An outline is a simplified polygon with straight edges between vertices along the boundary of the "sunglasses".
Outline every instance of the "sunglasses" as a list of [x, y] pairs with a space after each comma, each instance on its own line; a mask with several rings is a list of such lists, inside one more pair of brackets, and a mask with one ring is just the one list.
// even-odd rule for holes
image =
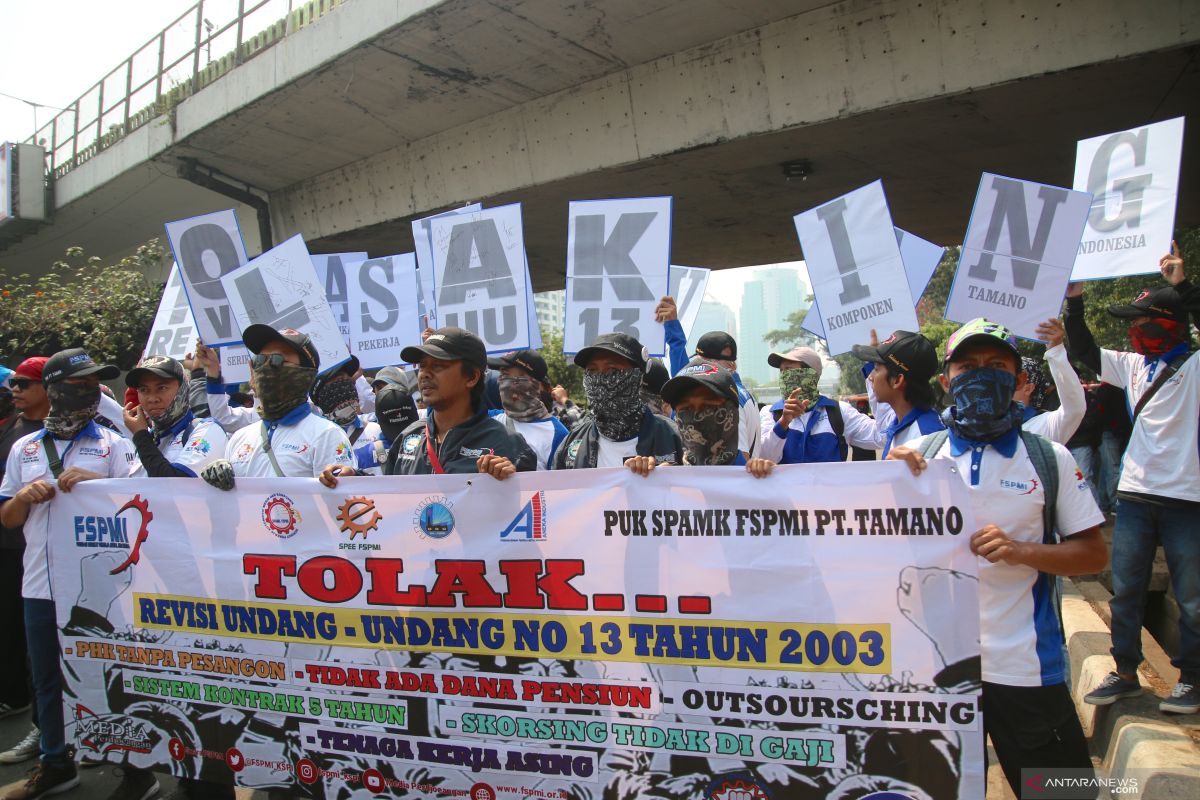
[[280, 369], [285, 365], [286, 361], [285, 356], [279, 353], [271, 354], [254, 354], [250, 360], [250, 366], [253, 368], [261, 368], [269, 366], [275, 369]]
[[22, 391], [26, 390], [36, 382], [26, 378], [10, 378], [9, 383], [10, 387], [22, 390]]

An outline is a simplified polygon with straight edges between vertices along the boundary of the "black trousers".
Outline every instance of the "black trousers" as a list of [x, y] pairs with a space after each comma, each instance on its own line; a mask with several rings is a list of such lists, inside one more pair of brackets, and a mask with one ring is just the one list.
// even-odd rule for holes
[[23, 603], [21, 595], [23, 550], [0, 548], [0, 646], [5, 651], [0, 661], [0, 701], [14, 707], [20, 707], [29, 704], [32, 695], [25, 633]]
[[1085, 737], [1069, 691], [1065, 684], [1048, 686], [1020, 687], [982, 682], [982, 706], [985, 732], [990, 737], [1004, 775], [1017, 798], [1022, 797], [1021, 768], [1035, 769], [1060, 768], [1093, 769]]

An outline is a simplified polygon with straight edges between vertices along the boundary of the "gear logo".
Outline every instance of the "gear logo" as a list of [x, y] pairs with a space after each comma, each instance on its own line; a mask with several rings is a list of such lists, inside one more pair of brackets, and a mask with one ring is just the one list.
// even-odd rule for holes
[[728, 775], [716, 778], [709, 785], [703, 796], [706, 800], [770, 800], [768, 793], [762, 788], [758, 782], [744, 775]]
[[360, 533], [365, 541], [368, 532], [377, 529], [382, 516], [377, 510], [373, 501], [361, 496], [347, 498], [338, 508], [337, 520], [341, 523], [340, 530], [350, 534], [349, 538], [353, 540]]
[[274, 493], [267, 497], [262, 508], [262, 520], [267, 529], [275, 536], [282, 539], [292, 538], [298, 531], [298, 526], [302, 519], [290, 497], [280, 493]]

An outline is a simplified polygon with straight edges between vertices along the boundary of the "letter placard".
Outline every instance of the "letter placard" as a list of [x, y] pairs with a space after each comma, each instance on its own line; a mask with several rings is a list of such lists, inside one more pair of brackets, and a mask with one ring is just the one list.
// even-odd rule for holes
[[253, 324], [266, 324], [278, 329], [295, 329], [310, 336], [320, 355], [320, 369], [324, 371], [348, 359], [349, 355], [343, 336], [335, 320], [302, 237], [296, 235], [222, 278], [235, 315], [246, 326]]
[[677, 307], [677, 315], [686, 337], [690, 337], [703, 301], [707, 284], [711, 270], [704, 268], [672, 265], [670, 269], [669, 294], [675, 299]]
[[520, 204], [513, 204], [496, 208], [435, 218], [431, 224], [434, 267], [435, 327], [454, 326], [468, 329], [480, 336], [490, 353], [524, 349], [529, 346], [528, 277], [526, 267]]
[[1181, 117], [1121, 132], [1078, 141], [1074, 188], [1094, 195], [1088, 220], [1075, 261], [1071, 280], [1088, 280], [1157, 272], [1160, 257], [1169, 251], [1174, 224], [1185, 119]]
[[434, 270], [434, 263], [432, 249], [432, 221], [437, 218], [478, 211], [482, 209], [482, 204], [474, 203], [463, 207], [412, 221], [411, 226], [413, 236], [417, 269], [419, 316], [427, 321], [436, 317], [432, 294], [432, 278]]
[[403, 363], [399, 355], [403, 348], [420, 341], [420, 323], [417, 304], [416, 265], [414, 253], [396, 255], [364, 260], [349, 269], [349, 305], [351, 313], [351, 351], [359, 358], [362, 368], [370, 369]]
[[945, 313], [946, 319], [963, 322], [980, 316], [1005, 324], [1021, 337], [1036, 338], [1036, 325], [1060, 314], [1063, 297], [1091, 204], [1091, 194], [985, 173], [980, 184]]
[[[179, 265], [173, 264], [151, 330], [143, 356], [162, 355], [182, 361], [194, 348], [197, 337], [197, 327], [183, 287]], [[222, 360], [222, 380], [228, 384], [247, 382], [249, 378], [249, 352], [240, 343], [217, 348]]]
[[210, 346], [240, 344], [241, 329], [235, 319], [221, 278], [248, 262], [247, 255], [234, 210], [225, 210], [165, 224], [167, 237], [182, 275], [189, 303], [197, 323], [201, 340]]
[[357, 264], [367, 259], [368, 254], [364, 252], [311, 255], [311, 259], [336, 321], [349, 347], [351, 332], [350, 309], [348, 298], [348, 286], [347, 275], [355, 269]]
[[663, 356], [665, 349], [665, 331], [654, 320], [654, 309], [661, 297], [669, 292], [670, 246], [672, 197], [653, 197], [611, 200], [572, 201], [569, 206], [564, 353], [576, 353], [602, 333], [619, 332], [635, 337], [655, 356]]
[[897, 329], [916, 330], [917, 322], [914, 303], [881, 181], [877, 181], [796, 216], [794, 220], [813, 287], [816, 302], [831, 355], [848, 352], [854, 344], [867, 341], [870, 329], [891, 331]]

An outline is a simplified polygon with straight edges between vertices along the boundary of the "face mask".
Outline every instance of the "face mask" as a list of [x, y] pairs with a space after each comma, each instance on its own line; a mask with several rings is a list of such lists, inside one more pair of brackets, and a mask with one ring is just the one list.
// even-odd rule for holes
[[531, 376], [510, 376], [501, 374], [498, 379], [499, 391], [502, 406], [507, 417], [515, 421], [528, 422], [546, 418], [550, 414], [541, 398], [542, 384]]
[[810, 406], [816, 402], [819, 397], [818, 381], [820, 377], [815, 370], [808, 368], [793, 368], [780, 371], [780, 381], [782, 397], [786, 400], [794, 390], [800, 389], [801, 393], [798, 399], [809, 401]]
[[100, 390], [98, 385], [85, 385], [61, 381], [47, 385], [47, 393], [49, 400], [49, 411], [43, 426], [53, 435], [61, 439], [72, 439], [94, 418], [100, 403]]
[[731, 402], [720, 406], [707, 406], [698, 411], [679, 410], [676, 414], [680, 434], [683, 443], [685, 463], [692, 465], [728, 465], [733, 463], [737, 455], [739, 414], [737, 409]]
[[188, 387], [186, 383], [181, 383], [172, 401], [161, 415], [151, 417], [150, 420], [155, 431], [161, 433], [169, 431], [190, 409]]
[[611, 440], [622, 441], [632, 438], [638, 434], [645, 409], [640, 397], [641, 372], [634, 368], [597, 372], [584, 372], [584, 388], [590, 406], [594, 413], [598, 429], [602, 435]]
[[1141, 355], [1155, 357], [1163, 354], [1174, 348], [1183, 342], [1185, 333], [1180, 322], [1159, 318], [1152, 322], [1146, 322], [1139, 325], [1134, 325], [1129, 328], [1128, 333], [1133, 350]]
[[648, 389], [643, 385], [639, 391], [639, 397], [644, 406], [653, 414], [664, 416], [662, 405], [663, 403], [661, 396]]
[[354, 382], [350, 380], [326, 381], [314, 394], [313, 398], [325, 417], [340, 425], [349, 424], [360, 412], [360, 405], [356, 387]]
[[316, 369], [287, 364], [277, 367], [267, 364], [260, 367], [251, 367], [255, 391], [260, 403], [259, 414], [264, 420], [271, 421], [277, 420], [307, 401], [308, 392], [316, 376]]
[[1022, 415], [1020, 405], [1012, 401], [1017, 377], [1008, 371], [985, 367], [972, 370], [956, 376], [950, 383], [950, 393], [954, 404], [944, 415], [945, 422], [957, 435], [973, 441], [986, 442], [999, 438], [1018, 425]]

